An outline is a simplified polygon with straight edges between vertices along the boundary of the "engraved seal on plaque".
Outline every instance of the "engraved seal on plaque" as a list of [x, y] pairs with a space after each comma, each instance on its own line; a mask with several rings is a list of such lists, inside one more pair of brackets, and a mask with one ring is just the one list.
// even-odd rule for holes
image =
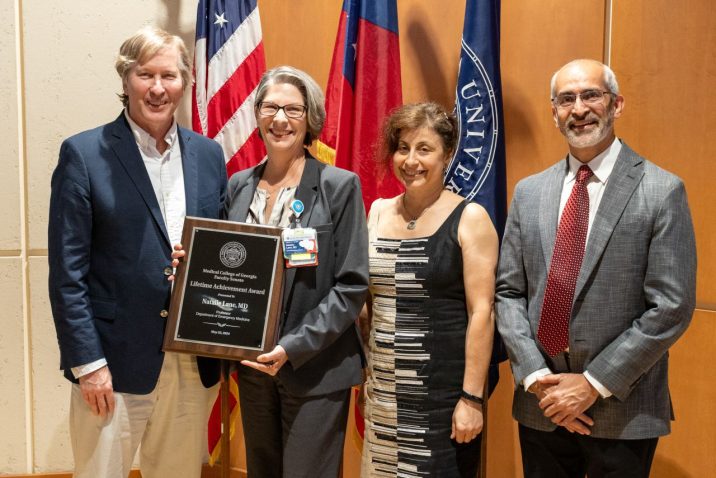
[[235, 268], [240, 266], [246, 261], [246, 249], [241, 243], [232, 241], [223, 245], [219, 253], [220, 259], [223, 265], [230, 268]]

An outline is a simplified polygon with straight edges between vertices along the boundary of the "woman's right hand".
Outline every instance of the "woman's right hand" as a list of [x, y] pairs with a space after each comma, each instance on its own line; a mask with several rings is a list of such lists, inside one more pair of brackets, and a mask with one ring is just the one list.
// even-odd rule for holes
[[[179, 264], [183, 259], [185, 257], [186, 253], [183, 248], [182, 244], [179, 243], [174, 245], [174, 250], [171, 255], [172, 259], [171, 266], [175, 271]], [[173, 273], [167, 277], [169, 281], [175, 281], [175, 273]]]

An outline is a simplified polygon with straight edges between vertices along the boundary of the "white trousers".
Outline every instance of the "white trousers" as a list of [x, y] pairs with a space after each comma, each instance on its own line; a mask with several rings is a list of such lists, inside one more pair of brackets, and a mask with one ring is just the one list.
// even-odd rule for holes
[[115, 392], [115, 410], [111, 416], [103, 418], [94, 415], [82, 397], [79, 385], [73, 384], [71, 397], [70, 418], [70, 430], [75, 466], [74, 478], [127, 478], [140, 443], [140, 468], [143, 478], [200, 478], [202, 465], [206, 454], [206, 427], [211, 399], [215, 398], [217, 387], [205, 389], [201, 383], [195, 358], [188, 354], [166, 353], [157, 385], [151, 393], [142, 395]]

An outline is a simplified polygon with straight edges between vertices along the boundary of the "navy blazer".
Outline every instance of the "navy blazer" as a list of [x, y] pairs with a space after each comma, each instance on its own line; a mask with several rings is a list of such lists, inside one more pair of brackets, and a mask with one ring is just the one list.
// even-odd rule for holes
[[[120, 115], [115, 121], [69, 138], [62, 143], [58, 163], [52, 177], [48, 237], [49, 295], [59, 343], [61, 366], [67, 378], [75, 382], [70, 369], [106, 357], [115, 391], [137, 394], [150, 393], [156, 385], [163, 360], [162, 344], [170, 298], [170, 283], [166, 281], [172, 248], [154, 191], [134, 137], [124, 115]], [[183, 128], [178, 128], [178, 135], [182, 158], [187, 215], [219, 219], [226, 192], [226, 173], [223, 152], [217, 143]], [[203, 373], [202, 380], [207, 387], [217, 376]]]
[[[315, 267], [290, 268], [285, 271], [283, 309], [278, 342], [286, 350], [289, 361], [282, 367], [277, 376], [289, 393], [299, 396], [312, 396], [346, 389], [361, 382], [363, 361], [362, 348], [356, 324], [356, 319], [366, 299], [368, 288], [368, 239], [366, 221], [359, 180], [356, 174], [318, 162], [306, 150], [306, 163], [295, 197], [304, 203], [305, 209], [301, 216], [301, 225], [317, 229], [319, 264]], [[262, 163], [254, 167], [234, 174], [229, 181], [226, 211], [229, 220], [242, 222], [246, 220], [251, 202], [266, 163]]]

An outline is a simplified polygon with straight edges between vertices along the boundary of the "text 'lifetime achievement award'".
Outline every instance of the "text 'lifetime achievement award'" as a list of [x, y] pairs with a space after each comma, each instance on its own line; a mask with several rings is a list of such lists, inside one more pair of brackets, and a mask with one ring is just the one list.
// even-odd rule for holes
[[164, 342], [164, 350], [235, 360], [252, 359], [274, 348], [282, 298], [283, 266], [281, 247], [281, 228], [187, 217], [185, 223], [182, 240], [186, 251], [185, 259], [178, 267]]

